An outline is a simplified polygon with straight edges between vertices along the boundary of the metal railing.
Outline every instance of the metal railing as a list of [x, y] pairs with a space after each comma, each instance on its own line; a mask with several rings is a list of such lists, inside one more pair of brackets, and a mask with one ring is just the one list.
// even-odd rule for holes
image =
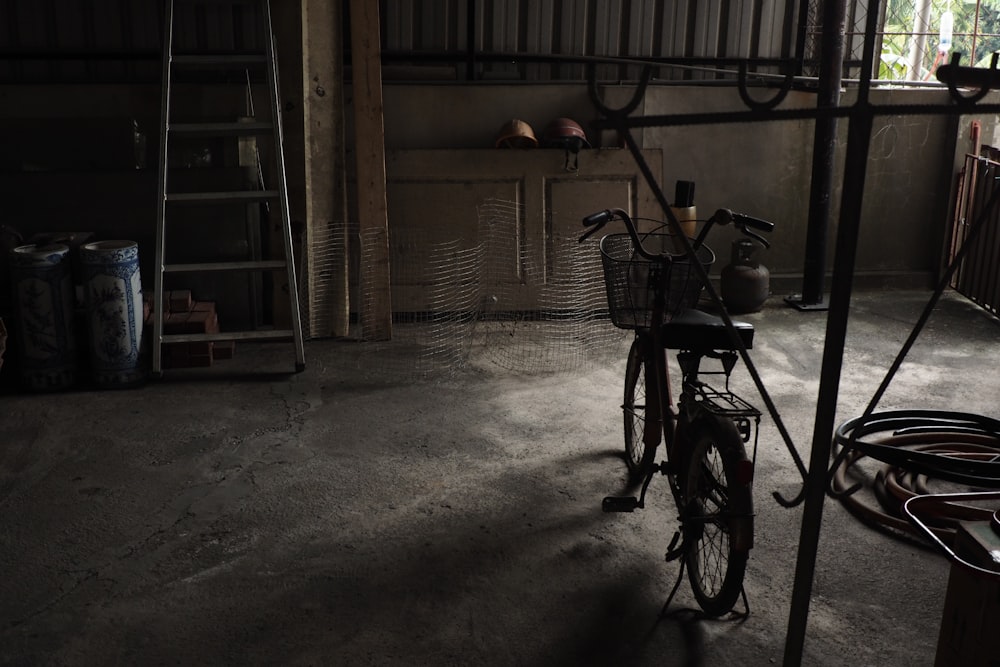
[[971, 226], [985, 210], [987, 204], [1000, 186], [1000, 163], [988, 156], [967, 155], [960, 178], [948, 259], [953, 260], [967, 243], [971, 244], [952, 277], [951, 287], [994, 315], [1000, 316], [1000, 272], [997, 267], [1000, 260], [1000, 213], [996, 209], [988, 212], [988, 218], [984, 221], [985, 227], [975, 236], [970, 238]]

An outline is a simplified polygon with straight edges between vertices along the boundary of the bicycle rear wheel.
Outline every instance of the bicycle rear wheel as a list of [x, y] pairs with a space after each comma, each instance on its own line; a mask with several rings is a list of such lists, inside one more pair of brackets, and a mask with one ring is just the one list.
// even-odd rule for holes
[[625, 454], [630, 482], [634, 484], [644, 479], [654, 463], [655, 447], [647, 447], [644, 441], [644, 433], [646, 418], [647, 395], [646, 388], [646, 367], [643, 346], [638, 336], [631, 345], [626, 366], [623, 409]]
[[689, 579], [695, 596], [702, 609], [710, 616], [719, 616], [730, 611], [738, 600], [741, 592], [749, 553], [753, 540], [752, 465], [747, 458], [743, 442], [731, 420], [715, 415], [705, 415], [691, 426], [692, 443], [682, 488], [685, 505], [682, 518], [687, 550], [685, 555]]

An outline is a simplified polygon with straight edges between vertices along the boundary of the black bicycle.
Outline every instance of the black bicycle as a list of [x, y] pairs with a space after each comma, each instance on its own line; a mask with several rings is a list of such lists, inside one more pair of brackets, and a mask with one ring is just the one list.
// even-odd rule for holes
[[[684, 240], [662, 231], [641, 234], [631, 218], [622, 209], [610, 209], [587, 216], [582, 223], [589, 228], [582, 241], [616, 218], [623, 220], [628, 234], [608, 234], [599, 242], [612, 324], [636, 332], [626, 364], [623, 405], [625, 454], [631, 483], [642, 484], [640, 497], [607, 497], [602, 504], [605, 512], [630, 512], [643, 507], [647, 488], [657, 472], [667, 477], [678, 512], [679, 527], [667, 549], [667, 561], [681, 559], [682, 567], [664, 610], [679, 586], [685, 565], [697, 602], [708, 616], [720, 616], [732, 610], [741, 595], [749, 613], [742, 582], [754, 536], [752, 485], [755, 460], [747, 456], [746, 445], [753, 441], [754, 459], [761, 413], [729, 389], [729, 378], [739, 359], [739, 346], [752, 347], [754, 329], [751, 323], [735, 322], [730, 329], [721, 317], [697, 309], [704, 279], [714, 261], [714, 254], [704, 241], [714, 224], [734, 224], [740, 231], [768, 245], [758, 233], [774, 229], [770, 222], [720, 209], [703, 226], [697, 238]], [[666, 352], [676, 349], [682, 380], [678, 403], [673, 405]], [[725, 388], [717, 390], [703, 380], [703, 375], [725, 375]], [[700, 367], [705, 358], [719, 361], [722, 370], [706, 371]], [[665, 444], [666, 459], [657, 465], [654, 458], [661, 439]]]

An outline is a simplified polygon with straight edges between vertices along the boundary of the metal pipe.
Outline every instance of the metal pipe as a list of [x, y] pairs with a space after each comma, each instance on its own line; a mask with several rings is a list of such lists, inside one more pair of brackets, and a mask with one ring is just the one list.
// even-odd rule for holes
[[[835, 252], [835, 259], [817, 405], [795, 575], [783, 664], [787, 667], [801, 666], [810, 600], [813, 586], [832, 444], [857, 248], [867, 167], [867, 160], [874, 118], [868, 95], [871, 72], [863, 70], [858, 99], [849, 118], [842, 196]], [[878, 13], [870, 11], [866, 25], [864, 52], [865, 62], [872, 63]], [[831, 15], [836, 11], [846, 11], [846, 0], [828, 0], [826, 9]]]
[[861, 203], [867, 160], [867, 151], [873, 120], [871, 113], [863, 112], [850, 121], [844, 185], [835, 263], [825, 341], [805, 500], [786, 644], [784, 666], [791, 667], [801, 665], [808, 612], [814, 576], [831, 448], [851, 293], [851, 284], [856, 256], [856, 241], [860, 226]]
[[474, 81], [476, 77], [476, 0], [468, 0], [467, 5], [466, 42], [466, 82]]
[[[824, 284], [826, 268], [826, 253], [831, 201], [834, 185], [834, 169], [837, 146], [838, 117], [830, 115], [817, 117], [815, 123], [810, 202], [801, 295], [786, 300], [790, 305], [805, 310], [825, 309], [824, 298]], [[836, 108], [840, 105], [846, 14], [846, 1], [833, 1], [824, 4], [821, 61], [817, 108]]]

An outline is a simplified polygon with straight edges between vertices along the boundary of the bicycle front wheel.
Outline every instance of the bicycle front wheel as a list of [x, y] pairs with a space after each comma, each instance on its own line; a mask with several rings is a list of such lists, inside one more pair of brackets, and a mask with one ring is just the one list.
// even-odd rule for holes
[[687, 550], [685, 555], [689, 578], [695, 596], [702, 609], [710, 616], [719, 616], [730, 611], [738, 600], [741, 592], [749, 553], [753, 541], [752, 464], [747, 458], [743, 442], [731, 420], [722, 417], [705, 415], [692, 425], [692, 443], [682, 488], [685, 505], [682, 518]]
[[656, 446], [647, 447], [644, 438], [647, 400], [646, 383], [646, 365], [642, 343], [637, 336], [631, 345], [626, 366], [623, 409], [625, 454], [630, 482], [634, 484], [643, 480], [654, 463]]

